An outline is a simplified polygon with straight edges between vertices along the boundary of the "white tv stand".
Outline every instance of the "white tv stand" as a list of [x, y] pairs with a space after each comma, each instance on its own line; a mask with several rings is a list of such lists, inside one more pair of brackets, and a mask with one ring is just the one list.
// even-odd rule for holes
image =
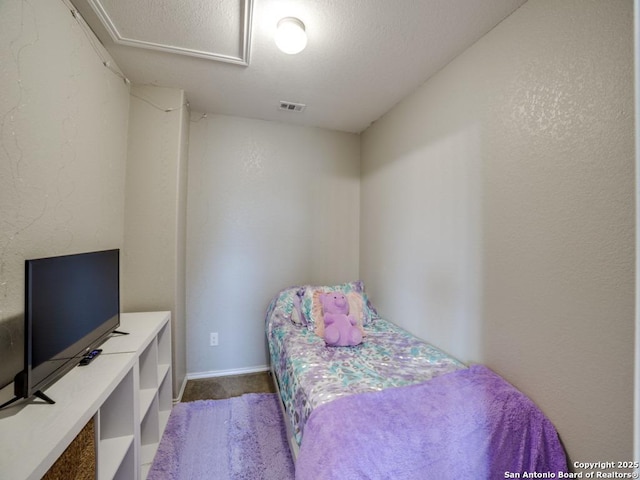
[[100, 347], [104, 351], [88, 365], [74, 368], [45, 391], [56, 403], [51, 405], [38, 400], [21, 401], [0, 412], [0, 478], [16, 480], [41, 478], [92, 417], [94, 417], [97, 479], [115, 479], [130, 480], [145, 479], [167, 423], [172, 404], [170, 312], [123, 313], [119, 330], [130, 334], [110, 338]]

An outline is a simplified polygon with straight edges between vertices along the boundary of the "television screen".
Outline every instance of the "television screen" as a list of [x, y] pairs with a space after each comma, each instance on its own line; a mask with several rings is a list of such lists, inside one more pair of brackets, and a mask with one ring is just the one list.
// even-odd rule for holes
[[30, 260], [25, 261], [25, 369], [16, 379], [15, 396], [29, 397], [40, 392], [76, 365], [84, 356], [101, 343], [119, 326], [120, 318], [119, 285], [119, 249]]

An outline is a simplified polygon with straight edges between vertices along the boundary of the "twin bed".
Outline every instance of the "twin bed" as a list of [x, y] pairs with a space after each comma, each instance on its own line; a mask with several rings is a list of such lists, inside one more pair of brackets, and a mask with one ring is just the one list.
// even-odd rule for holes
[[[302, 286], [285, 289], [274, 298], [267, 311], [266, 326], [273, 376], [282, 402], [289, 443], [296, 462], [296, 478], [300, 480], [343, 479], [375, 479], [520, 478], [507, 474], [550, 473], [567, 472], [566, 456], [552, 424], [529, 399], [486, 367], [479, 365], [469, 367], [390, 322], [379, 317], [367, 297], [361, 281], [332, 286]], [[346, 347], [328, 347], [322, 337], [322, 313], [317, 304], [318, 293], [338, 290], [347, 295], [363, 335], [362, 344]]]

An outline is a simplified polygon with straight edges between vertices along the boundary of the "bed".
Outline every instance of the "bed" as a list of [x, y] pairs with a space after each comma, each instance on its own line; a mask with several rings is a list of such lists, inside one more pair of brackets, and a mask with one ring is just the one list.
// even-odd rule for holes
[[[524, 472], [537, 474], [567, 472], [566, 456], [552, 424], [529, 399], [489, 369], [481, 365], [468, 366], [378, 315], [365, 293], [362, 281], [330, 286], [297, 286], [282, 290], [270, 303], [266, 317], [266, 331], [271, 359], [271, 369], [283, 409], [289, 442], [296, 465], [296, 480], [380, 478], [427, 479], [468, 478], [520, 478]], [[349, 297], [349, 303], [363, 335], [362, 343], [356, 346], [331, 347], [326, 345], [323, 336], [322, 309], [318, 307], [318, 294], [334, 291], [342, 292]]]

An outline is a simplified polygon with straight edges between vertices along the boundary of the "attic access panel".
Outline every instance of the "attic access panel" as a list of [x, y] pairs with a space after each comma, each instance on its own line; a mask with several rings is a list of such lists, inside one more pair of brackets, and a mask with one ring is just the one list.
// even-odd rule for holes
[[242, 65], [249, 65], [250, 42], [253, 0], [105, 0], [87, 0], [115, 43], [124, 45], [204, 58]]

